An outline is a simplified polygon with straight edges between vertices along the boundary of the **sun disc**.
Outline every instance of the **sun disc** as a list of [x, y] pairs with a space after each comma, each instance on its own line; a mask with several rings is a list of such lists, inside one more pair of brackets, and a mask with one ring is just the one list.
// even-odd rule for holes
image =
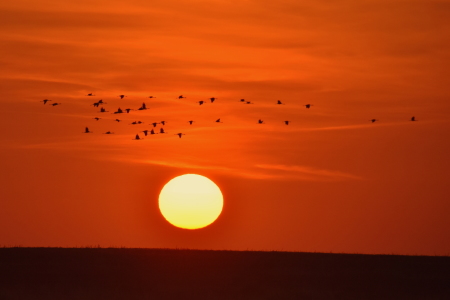
[[177, 227], [188, 229], [197, 229], [205, 227], [214, 222], [219, 216], [223, 207], [223, 196], [218, 186], [212, 181], [206, 177], [195, 174], [186, 174], [174, 178], [167, 183], [160, 192], [159, 199], [159, 207], [162, 214], [168, 222]]

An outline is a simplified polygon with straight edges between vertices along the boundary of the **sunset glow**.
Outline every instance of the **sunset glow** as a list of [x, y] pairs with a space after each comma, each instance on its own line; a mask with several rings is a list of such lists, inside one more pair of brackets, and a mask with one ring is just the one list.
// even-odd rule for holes
[[[2, 116], [0, 120], [0, 180], [3, 185], [0, 208], [0, 245], [49, 246], [117, 245], [126, 247], [304, 251], [349, 253], [449, 255], [450, 251], [449, 227], [450, 163], [450, 6], [447, 0], [278, 1], [260, 0], [233, 1], [215, 0], [103, 0], [81, 1], [19, 0], [0, 2], [0, 83]], [[225, 197], [225, 209], [220, 213], [218, 203], [207, 217], [218, 221], [201, 230], [178, 230], [161, 216], [158, 197], [167, 181], [182, 174], [198, 174], [213, 179]], [[182, 217], [184, 226], [196, 227], [209, 222], [200, 217]], [[171, 206], [172, 214], [181, 214], [182, 202]]]

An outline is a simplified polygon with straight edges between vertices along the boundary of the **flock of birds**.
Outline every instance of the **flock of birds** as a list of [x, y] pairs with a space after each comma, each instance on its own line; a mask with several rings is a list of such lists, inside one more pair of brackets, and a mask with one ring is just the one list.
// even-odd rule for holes
[[[159, 134], [166, 134], [166, 132], [162, 126], [159, 130], [156, 128], [158, 124], [165, 125], [166, 121], [161, 121], [159, 122], [155, 122], [148, 124], [154, 127], [150, 130], [143, 130], [141, 131], [145, 136]], [[103, 105], [108, 104], [101, 99], [91, 105], [100, 109], [99, 113], [107, 113], [110, 112], [104, 108]], [[119, 114], [128, 113], [136, 109], [127, 108], [122, 110], [120, 107], [115, 111], [111, 113], [117, 115]], [[40, 101], [45, 105], [48, 103], [52, 106], [56, 106], [61, 105], [61, 103], [51, 101], [53, 100], [45, 99]], [[138, 108], [136, 110], [140, 111], [148, 109], [145, 103], [141, 103], [143, 104]], [[255, 104], [252, 102], [244, 99], [240, 99], [239, 102], [246, 104]], [[129, 124], [132, 125], [145, 124], [141, 121], [135, 121]], [[84, 133], [94, 133], [86, 125]], [[143, 138], [137, 133], [133, 140], [142, 140]], [[218, 99], [215, 97], [209, 98], [210, 103], [213, 103]], [[308, 104], [303, 105], [306, 109], [310, 109], [313, 105], [308, 103]], [[204, 105], [207, 101], [201, 100], [196, 102], [200, 105]], [[279, 100], [274, 103], [277, 105], [283, 105], [286, 104]], [[179, 132], [175, 134], [180, 138], [186, 133]], [[186, 99], [186, 96], [180, 95], [175, 99]], [[264, 120], [260, 119], [257, 122], [257, 124], [264, 124]], [[124, 99], [127, 95], [118, 95], [119, 99]], [[378, 119], [371, 119], [368, 121], [374, 123], [378, 121]], [[96, 96], [92, 93], [89, 93], [85, 96], [91, 97]], [[290, 121], [288, 120], [283, 121], [285, 125], [289, 125]], [[410, 119], [410, 121], [417, 121], [414, 115]], [[193, 120], [186, 121], [191, 125], [196, 121]], [[115, 132], [107, 131], [103, 134], [113, 134]], [[220, 118], [215, 121], [217, 123], [223, 123]], [[97, 117], [92, 118], [98, 121], [103, 118]], [[113, 121], [120, 122], [123, 121], [117, 118]], [[157, 98], [153, 96], [147, 97], [151, 99]]]

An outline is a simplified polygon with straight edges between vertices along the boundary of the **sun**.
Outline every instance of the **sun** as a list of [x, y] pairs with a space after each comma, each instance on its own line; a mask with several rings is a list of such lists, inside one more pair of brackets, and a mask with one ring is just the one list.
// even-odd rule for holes
[[171, 179], [162, 189], [159, 196], [159, 207], [162, 214], [168, 222], [177, 227], [187, 229], [197, 229], [205, 227], [211, 224], [218, 218], [222, 211], [223, 205], [223, 196], [218, 186], [207, 177], [195, 174], [185, 174]]

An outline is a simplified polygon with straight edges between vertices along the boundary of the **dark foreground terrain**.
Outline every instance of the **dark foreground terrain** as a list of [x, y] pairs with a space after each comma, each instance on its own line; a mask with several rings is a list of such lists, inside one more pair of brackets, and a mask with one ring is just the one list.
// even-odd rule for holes
[[187, 299], [395, 299], [450, 299], [450, 257], [334, 254], [274, 252], [257, 252], [143, 249], [87, 248], [0, 248], [0, 299]]

